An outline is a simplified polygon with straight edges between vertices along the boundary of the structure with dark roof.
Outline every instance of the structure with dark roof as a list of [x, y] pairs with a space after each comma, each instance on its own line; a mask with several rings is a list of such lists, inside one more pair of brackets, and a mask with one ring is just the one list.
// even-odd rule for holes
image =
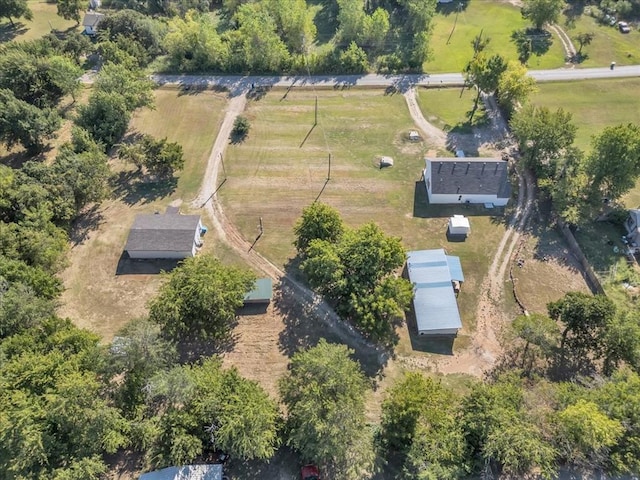
[[481, 203], [502, 206], [506, 205], [510, 197], [510, 187], [508, 175], [508, 161], [497, 158], [464, 157], [466, 158], [425, 158], [424, 179], [427, 191], [429, 202], [433, 204]]
[[82, 22], [82, 25], [84, 29], [83, 32], [84, 34], [92, 36], [97, 34], [97, 29], [99, 24], [103, 19], [105, 15], [101, 13], [93, 11], [88, 11], [85, 15]]
[[199, 215], [161, 214], [138, 214], [130, 231], [125, 249], [131, 259], [181, 259], [194, 256], [197, 248], [201, 245], [201, 234], [202, 226]]
[[413, 301], [418, 333], [422, 335], [455, 335], [462, 326], [458, 308], [454, 285], [462, 283], [464, 278], [459, 257], [446, 255], [444, 249], [413, 251], [408, 253], [407, 268], [409, 279], [414, 288], [414, 297]]

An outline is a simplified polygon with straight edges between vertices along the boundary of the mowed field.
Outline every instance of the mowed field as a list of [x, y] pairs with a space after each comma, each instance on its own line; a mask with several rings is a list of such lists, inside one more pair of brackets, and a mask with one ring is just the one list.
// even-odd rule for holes
[[[473, 44], [475, 37], [482, 33], [482, 38], [490, 38], [490, 42], [486, 50], [489, 54], [497, 53], [510, 60], [518, 60], [517, 48], [510, 38], [513, 32], [529, 26], [528, 20], [522, 18], [520, 8], [503, 1], [468, 1], [465, 8], [456, 14], [456, 6], [459, 2], [439, 6], [439, 14], [435, 17], [433, 36], [430, 44], [432, 48], [432, 58], [422, 66], [424, 71], [430, 73], [461, 71], [473, 56]], [[528, 62], [529, 68], [536, 69], [558, 68], [563, 66], [565, 55], [560, 41], [554, 34], [549, 50], [542, 56], [532, 55]]]
[[[229, 146], [225, 160], [227, 181], [219, 193], [228, 216], [239, 228], [249, 242], [257, 237], [259, 220], [263, 219], [264, 233], [254, 248], [277, 264], [286, 266], [295, 255], [293, 228], [303, 208], [317, 199], [336, 208], [349, 226], [356, 227], [368, 222], [375, 222], [389, 235], [399, 236], [407, 250], [445, 247], [450, 254], [461, 256], [466, 282], [459, 300], [464, 323], [469, 329], [473, 328], [478, 289], [504, 231], [503, 218], [498, 210], [488, 211], [481, 207], [436, 207], [427, 205], [425, 187], [420, 178], [424, 163], [423, 156], [430, 147], [428, 142], [410, 143], [406, 136], [413, 127], [403, 96], [386, 96], [382, 90], [318, 90], [318, 125], [313, 128], [316, 93], [310, 90], [292, 90], [286, 96], [284, 91], [271, 91], [264, 98], [249, 103], [246, 114], [252, 125], [248, 138], [242, 143]], [[465, 243], [448, 243], [446, 237], [447, 217], [454, 213], [465, 213], [472, 216], [473, 235]], [[390, 156], [395, 160], [392, 168], [380, 169], [376, 161], [380, 155]], [[331, 178], [327, 182], [329, 153], [331, 156]]]
[[[158, 89], [156, 93], [156, 110], [144, 109], [136, 114], [130, 125], [130, 133], [146, 133], [182, 143], [187, 167], [177, 174], [177, 182], [160, 184], [146, 183], [136, 176], [130, 168], [114, 160], [112, 166], [116, 174], [113, 198], [104, 202], [98, 210], [89, 213], [78, 221], [73, 233], [70, 265], [62, 274], [66, 290], [62, 297], [60, 314], [71, 318], [78, 325], [96, 332], [108, 341], [128, 320], [146, 314], [146, 302], [155, 294], [161, 279], [158, 274], [117, 274], [128, 232], [136, 214], [163, 211], [169, 203], [180, 204], [183, 212], [198, 213], [189, 203], [195, 196], [202, 179], [208, 157], [217, 133], [226, 101], [226, 95], [206, 90], [196, 95], [183, 95], [178, 89]], [[210, 238], [205, 238], [205, 249], [212, 249]]]
[[0, 42], [15, 40], [30, 40], [39, 38], [49, 33], [53, 30], [62, 32], [76, 27], [76, 22], [72, 20], [66, 20], [57, 15], [57, 7], [54, 2], [50, 2], [29, 0], [28, 5], [33, 14], [33, 20], [18, 19], [14, 19], [14, 26], [5, 18], [0, 19]]

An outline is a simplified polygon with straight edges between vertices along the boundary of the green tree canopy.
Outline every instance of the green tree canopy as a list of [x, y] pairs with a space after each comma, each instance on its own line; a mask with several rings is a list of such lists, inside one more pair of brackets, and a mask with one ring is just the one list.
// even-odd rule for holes
[[84, 2], [81, 0], [57, 0], [57, 14], [63, 18], [69, 20], [74, 20], [78, 25], [82, 16], [80, 15], [84, 8]]
[[572, 121], [572, 115], [559, 108], [555, 113], [544, 107], [537, 108], [531, 105], [527, 105], [516, 113], [510, 121], [510, 126], [518, 142], [520, 151], [524, 158], [525, 163], [536, 172], [538, 179], [553, 178], [561, 167], [561, 160], [566, 152], [573, 144], [577, 128]]
[[339, 212], [325, 203], [315, 202], [303, 209], [301, 218], [296, 223], [294, 230], [296, 237], [294, 244], [299, 252], [302, 253], [306, 250], [312, 240], [325, 240], [331, 243], [337, 242], [341, 237], [345, 230], [343, 222]]
[[[393, 272], [404, 264], [406, 255], [399, 238], [385, 236], [377, 225], [369, 223], [356, 230], [346, 230], [335, 243], [320, 239], [311, 239], [301, 268], [312, 287], [335, 301], [337, 312], [356, 324], [363, 333], [384, 344], [390, 344], [396, 341], [394, 328], [412, 299], [412, 286], [407, 280], [394, 276]], [[309, 234], [314, 235], [313, 228], [306, 228], [304, 220], [299, 223], [300, 230], [304, 228]], [[337, 229], [332, 233], [328, 230], [319, 234], [337, 234]], [[312, 219], [315, 211], [311, 209], [307, 214]]]
[[299, 451], [304, 460], [318, 463], [329, 478], [360, 479], [371, 463], [372, 457], [371, 439], [365, 424], [364, 407], [364, 395], [369, 385], [357, 363], [349, 358], [351, 352], [346, 346], [329, 344], [322, 339], [317, 346], [295, 353], [291, 360], [290, 371], [279, 383], [282, 400], [287, 408], [287, 432], [288, 444]]
[[497, 88], [497, 95], [500, 105], [511, 115], [515, 112], [517, 108], [523, 106], [526, 102], [530, 94], [534, 93], [537, 89], [535, 80], [527, 74], [526, 66], [517, 61], [508, 61], [505, 69], [500, 76]]
[[613, 200], [619, 198], [633, 188], [640, 174], [640, 126], [632, 124], [622, 124], [620, 125], [607, 127], [598, 135], [593, 137], [591, 152], [586, 161], [585, 170], [591, 182], [591, 190], [598, 201], [603, 196]]
[[28, 6], [27, 0], [0, 0], [0, 18], [8, 18], [12, 26], [15, 26], [14, 19], [23, 18], [30, 21], [33, 17], [33, 13]]
[[497, 90], [499, 85], [500, 79], [507, 67], [505, 60], [498, 54], [489, 57], [483, 52], [477, 52], [465, 68], [464, 73], [466, 83], [469, 87], [473, 86], [477, 89], [477, 93], [470, 118], [470, 123], [477, 108], [481, 93], [491, 94]]
[[105, 148], [109, 148], [120, 140], [126, 131], [130, 117], [130, 113], [129, 108], [124, 97], [117, 93], [109, 93], [97, 90], [91, 96], [87, 104], [78, 106], [78, 115], [76, 121], [77, 125], [83, 128], [91, 134], [95, 141], [101, 143]]
[[418, 373], [412, 372], [407, 374], [394, 385], [383, 403], [380, 439], [388, 459], [393, 459], [395, 455], [399, 455], [402, 466], [408, 478], [427, 478], [450, 479], [458, 478], [465, 472], [465, 443], [457, 417], [457, 398], [440, 384]]
[[10, 90], [0, 88], [0, 104], [4, 105], [0, 113], [0, 141], [4, 143], [9, 147], [20, 144], [32, 154], [42, 151], [49, 140], [55, 137], [55, 133], [60, 126], [61, 122], [60, 118], [54, 110], [48, 109], [42, 110], [24, 101], [17, 99]]
[[157, 139], [150, 135], [145, 134], [136, 143], [121, 145], [118, 153], [119, 157], [134, 164], [140, 169], [145, 168], [148, 173], [162, 179], [173, 176], [175, 170], [181, 169], [184, 165], [183, 149], [181, 145], [175, 142], [168, 142], [166, 138], [162, 139]]
[[556, 23], [563, 9], [565, 4], [564, 0], [523, 0], [522, 15], [530, 20], [537, 30], [542, 30], [545, 25]]
[[255, 275], [248, 271], [222, 265], [219, 260], [209, 255], [200, 255], [188, 259], [166, 276], [166, 281], [161, 287], [157, 297], [150, 302], [150, 319], [161, 326], [163, 334], [169, 339], [200, 339], [220, 342], [227, 339], [236, 317], [236, 310], [243, 305], [244, 296], [250, 291], [255, 281]]

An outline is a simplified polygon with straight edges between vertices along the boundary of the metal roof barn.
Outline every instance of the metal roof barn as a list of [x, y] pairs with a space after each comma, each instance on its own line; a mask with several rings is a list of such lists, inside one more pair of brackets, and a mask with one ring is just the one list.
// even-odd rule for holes
[[446, 255], [444, 249], [413, 251], [408, 253], [407, 268], [409, 279], [414, 287], [414, 304], [418, 333], [422, 335], [455, 335], [462, 326], [452, 281], [463, 282], [464, 278], [459, 257]]

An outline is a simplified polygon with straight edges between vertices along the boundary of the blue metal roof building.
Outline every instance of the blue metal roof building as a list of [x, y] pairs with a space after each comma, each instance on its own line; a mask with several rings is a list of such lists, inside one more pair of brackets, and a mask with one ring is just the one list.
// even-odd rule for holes
[[446, 255], [444, 249], [413, 251], [408, 253], [407, 266], [409, 279], [414, 286], [414, 308], [416, 317], [418, 333], [422, 335], [455, 335], [462, 326], [453, 285], [453, 281], [463, 282], [464, 278], [459, 257]]

